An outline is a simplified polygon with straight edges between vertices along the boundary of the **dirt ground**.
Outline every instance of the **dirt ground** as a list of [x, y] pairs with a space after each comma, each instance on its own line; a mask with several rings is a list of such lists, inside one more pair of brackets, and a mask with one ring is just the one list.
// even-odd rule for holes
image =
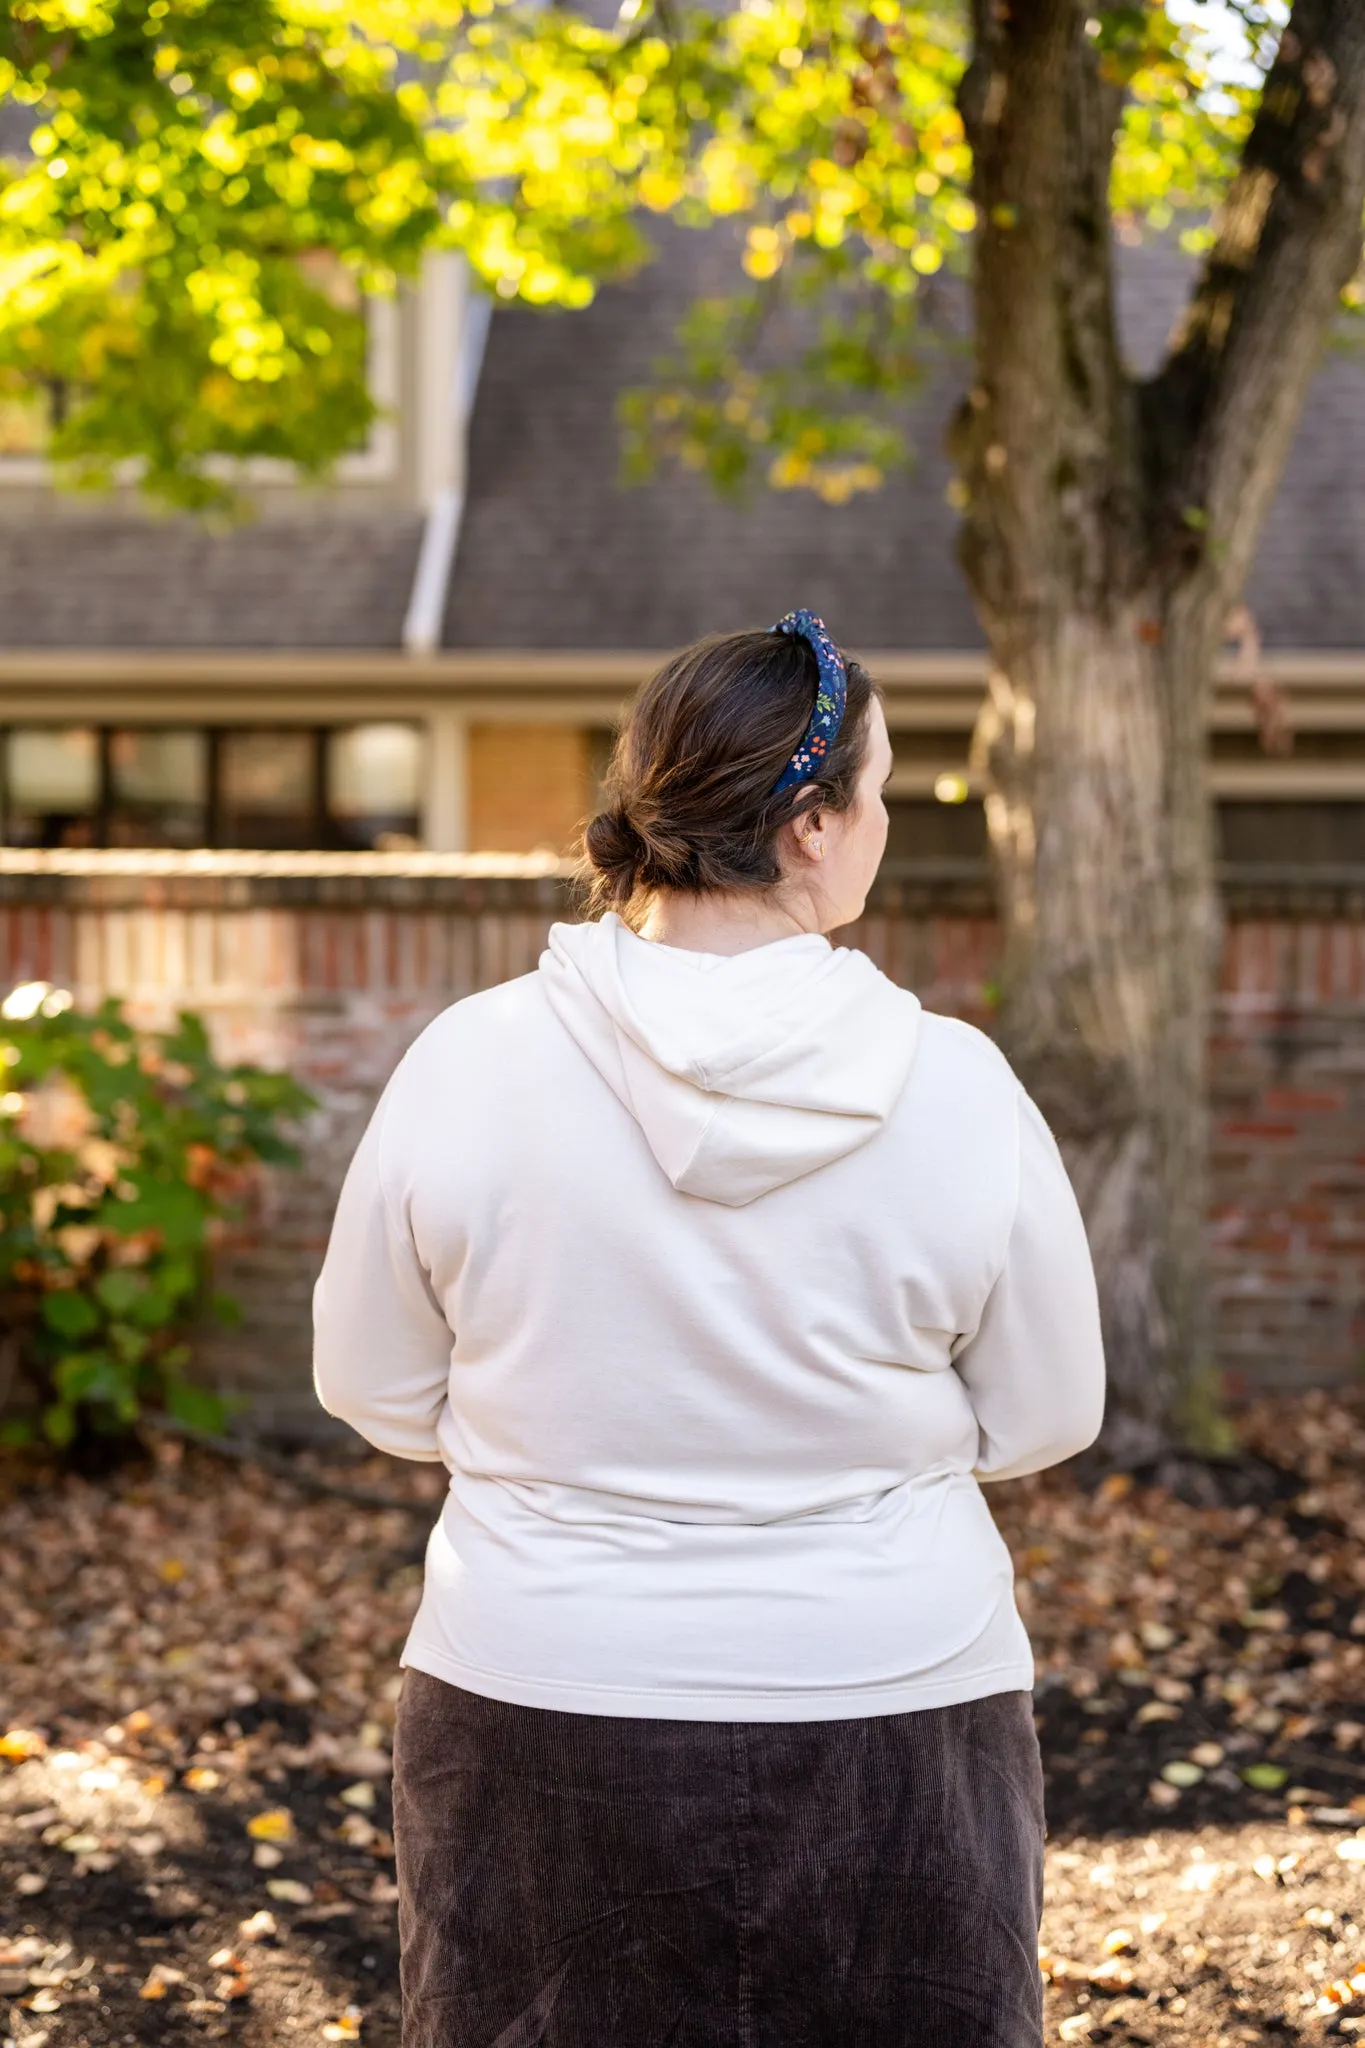
[[[260, 2048], [298, 2038], [394, 2048], [398, 2038], [396, 1906], [387, 1779], [399, 1649], [419, 1592], [421, 1543], [444, 1475], [379, 1459], [303, 1461], [312, 1473], [415, 1501], [424, 1515], [304, 1494], [288, 1479], [166, 1442], [98, 1480], [0, 1465], [0, 2038], [21, 2048], [180, 2048], [214, 2039]], [[1013, 1551], [1038, 1658], [1037, 1714], [1050, 1783], [1049, 1890], [1043, 1949], [1051, 2041], [1195, 2048], [1365, 2034], [1365, 1398], [1265, 1403], [1245, 1420], [1250, 1463], [1216, 1478], [1179, 1474], [1181, 1494], [1115, 1477], [1088, 1488], [1066, 1473], [999, 1489], [993, 1501]]]

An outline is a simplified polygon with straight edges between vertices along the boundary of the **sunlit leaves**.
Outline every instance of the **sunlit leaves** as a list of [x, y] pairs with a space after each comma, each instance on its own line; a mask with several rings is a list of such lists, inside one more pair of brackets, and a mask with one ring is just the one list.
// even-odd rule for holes
[[[975, 223], [969, 150], [955, 101], [969, 52], [958, 7], [859, 0], [746, 0], [726, 13], [631, 4], [611, 31], [564, 12], [485, 0], [433, 94], [450, 134], [439, 145], [464, 188], [448, 223], [481, 275], [503, 297], [573, 306], [644, 259], [642, 232], [652, 214], [694, 227], [731, 225], [738, 271], [733, 299], [699, 308], [655, 387], [626, 401], [629, 466], [638, 473], [661, 455], [701, 470], [728, 489], [752, 477], [839, 501], [877, 485], [903, 454], [896, 414], [934, 341], [918, 329], [925, 279], [966, 268]], [[1122, 106], [1111, 196], [1121, 234], [1178, 226], [1193, 247], [1224, 187], [1249, 122], [1251, 88], [1214, 76], [1198, 33], [1150, 3], [1095, 7], [1094, 60]], [[774, 343], [773, 309], [809, 301], [813, 274], [824, 299], [825, 323], [859, 338], [844, 352], [788, 321], [786, 355]]]
[[204, 465], [205, 456], [278, 455], [317, 471], [363, 440], [373, 412], [366, 390], [364, 321], [357, 297], [338, 305], [300, 272], [299, 259], [327, 250], [363, 285], [384, 289], [397, 269], [411, 268], [440, 221], [423, 138], [393, 86], [397, 49], [366, 40], [367, 25], [415, 26], [411, 7], [310, 5], [298, 0], [16, 0], [0, 30], [0, 95], [39, 113], [30, 154], [0, 165], [0, 377], [60, 386], [66, 402], [52, 452], [89, 481], [104, 482], [123, 459], [138, 457], [149, 489], [178, 503], [202, 504], [225, 494]]
[[1233, 171], [1251, 121], [1255, 95], [1251, 86], [1218, 78], [1198, 31], [1169, 19], [1161, 7], [1111, 9], [1102, 19], [1097, 46], [1099, 62], [1125, 91], [1124, 113], [1118, 129], [1110, 200], [1121, 227], [1167, 229], [1177, 222], [1197, 235], [1220, 200]]
[[[926, 352], [916, 329], [928, 279], [966, 269], [974, 227], [970, 154], [955, 100], [969, 55], [966, 10], [952, 0], [755, 0], [710, 10], [673, 0], [627, 0], [612, 27], [537, 0], [14, 0], [0, 31], [0, 95], [33, 112], [32, 153], [0, 167], [0, 398], [34, 385], [59, 389], [64, 409], [53, 452], [95, 483], [136, 455], [149, 488], [178, 503], [207, 504], [224, 491], [206, 457], [276, 455], [318, 472], [362, 440], [371, 421], [360, 310], [324, 294], [299, 260], [325, 250], [365, 289], [385, 289], [433, 243], [460, 248], [492, 293], [534, 306], [575, 308], [651, 259], [654, 221], [731, 231], [736, 269], [726, 348], [698, 364], [693, 336], [655, 393], [632, 407], [632, 460], [664, 452], [733, 484], [751, 474], [839, 499], [874, 485], [898, 455], [895, 412]], [[1280, 0], [1230, 0], [1247, 29], [1247, 55], [1228, 64], [1202, 29], [1200, 0], [1095, 0], [1086, 33], [1119, 115], [1110, 198], [1120, 237], [1169, 229], [1201, 247], [1250, 123], [1257, 85], [1284, 16]], [[773, 322], [753, 320], [752, 290], [809, 306], [816, 280], [826, 322], [856, 335], [860, 369], [797, 321], [786, 357], [773, 352]]]
[[[890, 289], [904, 272], [903, 290], [961, 246], [974, 218], [965, 197], [969, 158], [953, 99], [965, 56], [959, 29], [944, 10], [886, 7], [879, 13], [838, 0], [751, 0], [732, 14], [690, 14], [661, 34], [654, 20], [607, 32], [568, 14], [498, 5], [470, 29], [432, 96], [435, 111], [449, 126], [431, 146], [467, 190], [449, 215], [451, 228], [487, 281], [504, 296], [578, 304], [602, 278], [631, 268], [644, 254], [633, 217], [642, 209], [698, 226], [730, 217], [752, 220], [746, 266], [752, 276], [772, 276], [792, 243], [806, 239], [825, 249], [853, 243]], [[598, 232], [590, 245], [583, 230], [590, 220]]]
[[899, 403], [920, 383], [926, 356], [944, 343], [921, 319], [917, 304], [868, 289], [837, 261], [807, 251], [775, 281], [734, 297], [697, 303], [682, 326], [676, 359], [658, 366], [657, 382], [648, 390], [628, 394], [622, 406], [628, 473], [643, 477], [662, 458], [705, 473], [722, 491], [736, 491], [755, 476], [773, 489], [807, 489], [834, 505], [877, 487], [910, 456], [898, 418]]

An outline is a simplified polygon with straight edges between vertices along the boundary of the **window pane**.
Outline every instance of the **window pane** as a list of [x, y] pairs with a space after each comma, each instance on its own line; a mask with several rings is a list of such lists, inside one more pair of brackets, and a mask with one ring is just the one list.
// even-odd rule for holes
[[1273, 801], [1227, 800], [1216, 806], [1221, 858], [1232, 864], [1299, 867], [1365, 866], [1365, 803], [1346, 800], [1318, 801], [1291, 800]]
[[328, 766], [329, 812], [335, 838], [348, 847], [398, 851], [415, 848], [420, 842], [422, 745], [420, 729], [410, 724], [372, 723], [338, 730], [331, 735]]
[[205, 844], [207, 833], [207, 736], [198, 730], [134, 729], [115, 731], [110, 736], [110, 803], [108, 831], [110, 845], [186, 847]]
[[90, 727], [13, 727], [5, 737], [6, 837], [11, 844], [52, 847], [93, 845], [97, 841], [100, 768], [97, 734]]
[[218, 769], [219, 809], [219, 843], [228, 847], [302, 849], [315, 842], [315, 735], [295, 730], [244, 729], [221, 734]]
[[894, 798], [887, 801], [890, 824], [886, 857], [889, 862], [986, 862], [988, 848], [983, 805], [973, 798], [963, 802]]

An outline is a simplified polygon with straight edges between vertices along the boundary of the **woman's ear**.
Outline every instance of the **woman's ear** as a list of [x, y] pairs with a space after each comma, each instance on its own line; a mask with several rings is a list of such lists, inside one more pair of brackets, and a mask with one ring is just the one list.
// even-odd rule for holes
[[799, 850], [807, 858], [818, 861], [824, 858], [827, 820], [824, 811], [818, 808], [804, 814], [793, 821], [793, 830]]

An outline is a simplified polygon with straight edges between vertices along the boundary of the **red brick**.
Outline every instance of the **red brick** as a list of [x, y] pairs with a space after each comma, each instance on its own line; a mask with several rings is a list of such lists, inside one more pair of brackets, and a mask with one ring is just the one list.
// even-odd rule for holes
[[1318, 1091], [1303, 1089], [1282, 1088], [1268, 1090], [1263, 1099], [1263, 1107], [1268, 1115], [1293, 1115], [1297, 1113], [1336, 1113], [1345, 1107], [1345, 1095], [1340, 1091]]

